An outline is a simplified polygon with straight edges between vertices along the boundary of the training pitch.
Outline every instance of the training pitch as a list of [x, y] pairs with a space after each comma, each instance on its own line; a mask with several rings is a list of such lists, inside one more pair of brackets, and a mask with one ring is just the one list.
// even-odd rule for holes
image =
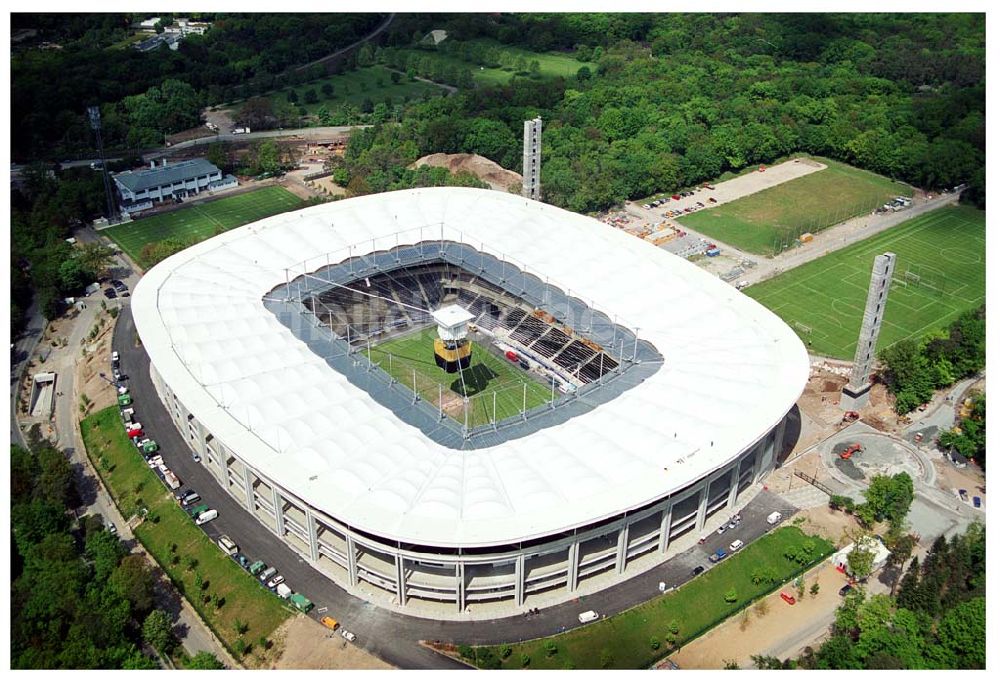
[[806, 232], [815, 233], [856, 216], [869, 213], [896, 196], [912, 196], [911, 188], [870, 172], [825, 159], [816, 159], [825, 164], [827, 168], [761, 191], [718, 207], [695, 212], [677, 220], [684, 226], [747, 252], [763, 255], [774, 255], [793, 245], [797, 237]]
[[[472, 340], [472, 356], [469, 368], [460, 373], [449, 374], [437, 366], [434, 359], [433, 340], [436, 336], [436, 327], [432, 326], [376, 345], [371, 347], [371, 359], [404, 387], [412, 390], [415, 378], [417, 393], [422, 399], [436, 407], [440, 404], [444, 413], [461, 423], [465, 420], [464, 396], [468, 396], [468, 424], [469, 428], [492, 423], [494, 419], [494, 393], [495, 397], [495, 420], [499, 421], [520, 414], [523, 406], [530, 410], [551, 401], [552, 389], [514, 364], [495, 355], [482, 345]], [[362, 357], [367, 354], [367, 350], [361, 350]]]
[[985, 213], [969, 207], [957, 206], [938, 209], [907, 221], [880, 234], [808, 263], [749, 288], [745, 292], [783, 318], [799, 335], [812, 353], [843, 359], [853, 359], [875, 256], [888, 251], [897, 255], [892, 284], [877, 348], [886, 347], [901, 339], [915, 337], [943, 328], [961, 313], [985, 303]]
[[169, 239], [178, 239], [185, 242], [195, 243], [211, 237], [220, 232], [229, 230], [269, 216], [303, 207], [303, 201], [282, 187], [271, 186], [262, 189], [203, 203], [193, 205], [170, 212], [139, 219], [132, 222], [111, 227], [104, 232], [118, 243], [121, 248], [135, 261], [144, 266], [141, 255], [144, 246]]

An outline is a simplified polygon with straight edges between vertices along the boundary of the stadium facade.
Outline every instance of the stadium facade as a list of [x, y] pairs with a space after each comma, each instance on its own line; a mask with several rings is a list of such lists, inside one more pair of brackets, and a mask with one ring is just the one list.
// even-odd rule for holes
[[[167, 259], [147, 273], [133, 291], [133, 314], [159, 395], [184, 437], [221, 486], [267, 529], [346, 589], [383, 589], [405, 608], [419, 611], [422, 602], [451, 603], [460, 610], [503, 600], [520, 605], [535, 594], [575, 596], [593, 585], [626, 578], [686, 535], [701, 533], [712, 514], [728, 510], [776, 465], [788, 416], [808, 378], [808, 357], [800, 340], [779, 318], [737, 290], [678, 257], [587, 217], [512, 195], [466, 188], [431, 188], [362, 197], [278, 215], [213, 238]], [[371, 346], [384, 336], [431, 322], [420, 311], [453, 301], [471, 312], [484, 344], [516, 352], [553, 388], [550, 402], [475, 424], [468, 419], [468, 403], [449, 413], [436, 401], [372, 360]]]

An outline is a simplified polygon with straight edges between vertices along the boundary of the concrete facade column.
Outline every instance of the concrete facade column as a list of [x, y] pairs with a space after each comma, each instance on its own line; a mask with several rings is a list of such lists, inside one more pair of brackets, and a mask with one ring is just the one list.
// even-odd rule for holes
[[525, 558], [523, 554], [519, 554], [516, 559], [515, 564], [515, 605], [519, 607], [524, 604], [525, 590]]
[[464, 612], [466, 605], [465, 578], [465, 564], [460, 562], [456, 564], [456, 593], [459, 612]]
[[754, 480], [759, 481], [765, 469], [765, 447], [767, 436], [764, 436], [758, 444], [755, 450], [755, 469]]
[[317, 561], [319, 557], [318, 546], [318, 538], [315, 518], [306, 505], [305, 509], [306, 525], [311, 561]]
[[623, 522], [618, 534], [618, 538], [615, 569], [617, 574], [623, 574], [626, 562], [629, 531], [628, 519], [626, 518]]
[[778, 458], [781, 454], [783, 450], [783, 444], [786, 427], [788, 420], [788, 416], [787, 414], [778, 425], [775, 430], [775, 446], [774, 463], [776, 467]]
[[567, 589], [570, 593], [576, 591], [578, 584], [579, 556], [579, 541], [575, 541], [569, 546], [567, 560], [568, 564], [567, 573]]
[[733, 465], [730, 477], [730, 488], [727, 503], [727, 509], [731, 509], [735, 505], [738, 493], [739, 483], [739, 477], [740, 463], [741, 459], [737, 459]]
[[669, 545], [669, 538], [672, 521], [673, 502], [662, 512], [658, 551], [663, 554], [667, 549]]
[[695, 529], [697, 534], [703, 530], [707, 513], [708, 498], [711, 481], [707, 477], [699, 493], [700, 495]]
[[277, 487], [272, 484], [272, 499], [275, 515], [276, 524], [275, 524], [277, 535], [280, 537], [284, 537], [285, 532], [284, 528], [283, 507], [283, 501], [280, 493]]
[[351, 586], [356, 586], [358, 582], [357, 555], [357, 548], [354, 540], [349, 534], [346, 538], [347, 546], [347, 562], [349, 582]]
[[396, 574], [396, 589], [397, 601], [400, 606], [404, 606], [406, 603], [406, 596], [405, 573], [404, 558], [398, 552], [395, 556]]
[[[250, 469], [246, 464], [241, 462], [243, 466], [243, 477], [245, 493], [246, 496], [245, 505], [247, 509], [251, 514], [255, 514], [254, 492], [252, 482], [252, 475]], [[228, 490], [228, 479], [226, 487]]]

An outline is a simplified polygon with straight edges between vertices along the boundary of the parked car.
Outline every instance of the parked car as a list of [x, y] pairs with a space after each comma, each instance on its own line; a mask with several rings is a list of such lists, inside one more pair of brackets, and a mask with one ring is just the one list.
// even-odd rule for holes
[[845, 597], [853, 590], [853, 586], [850, 584], [846, 584], [840, 588], [838, 592], [841, 597]]
[[202, 500], [199, 494], [193, 490], [188, 490], [185, 494], [181, 499], [181, 504], [184, 506], [188, 506]]
[[117, 535], [117, 529], [113, 522], [108, 522], [106, 527], [108, 532], [112, 535]]
[[960, 497], [963, 502], [968, 502], [968, 494], [966, 489], [960, 489], [959, 488], [958, 493]]
[[782, 591], [780, 597], [787, 603], [793, 606], [796, 602], [795, 597], [790, 594], [786, 592]]
[[255, 576], [258, 575], [268, 567], [263, 561], [259, 560], [250, 565], [249, 570], [250, 573]]
[[324, 616], [320, 621], [323, 625], [331, 630], [335, 630], [339, 627], [339, 623], [333, 618], [329, 616]]
[[727, 529], [727, 525], [724, 524], [718, 528], [716, 532], [716, 533], [720, 535], [725, 533]]
[[340, 635], [345, 639], [350, 642], [355, 642], [357, 638], [355, 634], [343, 628]]
[[276, 575], [268, 580], [266, 584], [267, 588], [271, 590], [275, 590], [278, 585], [284, 582], [285, 578], [281, 575]]
[[113, 364], [117, 364], [120, 360], [119, 354], [116, 350], [111, 353], [111, 360]]
[[106, 298], [111, 299], [117, 298], [117, 293], [114, 288], [108, 288], [103, 291]]
[[234, 558], [239, 565], [244, 569], [248, 569], [250, 565], [249, 559], [243, 553], [238, 553]]
[[123, 281], [118, 279], [113, 279], [115, 280], [111, 280], [110, 284], [114, 287], [116, 291], [120, 293], [128, 290], [127, 285]]
[[214, 509], [210, 509], [205, 511], [196, 517], [195, 520], [196, 525], [202, 525], [215, 519], [219, 516], [218, 511]]
[[599, 615], [596, 611], [592, 610], [588, 610], [579, 614], [577, 619], [582, 623], [587, 623], [592, 622], [599, 619]]
[[735, 552], [742, 548], [745, 544], [741, 540], [737, 539], [730, 544], [729, 548], [731, 552]]
[[704, 566], [700, 565], [699, 565], [694, 568], [693, 567], [692, 574], [693, 576], [697, 576], [704, 572], [705, 568]]
[[982, 502], [981, 503], [981, 498], [978, 496], [974, 496], [973, 499], [973, 504], [975, 508], [981, 508]]
[[713, 555], [709, 557], [709, 560], [714, 563], [719, 562], [724, 559], [727, 555], [726, 551], [722, 549], [718, 549]]
[[277, 574], [277, 569], [274, 567], [269, 567], [258, 575], [257, 576], [261, 583], [265, 583]]
[[201, 460], [201, 459], [200, 455], [196, 452], [194, 452], [193, 455], [193, 461], [198, 464]]

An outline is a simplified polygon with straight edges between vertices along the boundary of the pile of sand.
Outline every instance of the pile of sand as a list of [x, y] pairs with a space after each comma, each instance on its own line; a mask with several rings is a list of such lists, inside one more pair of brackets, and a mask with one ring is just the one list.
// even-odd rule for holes
[[453, 174], [463, 170], [472, 174], [495, 190], [506, 191], [510, 185], [515, 184], [520, 185], [522, 178], [520, 174], [505, 169], [494, 161], [478, 155], [470, 154], [450, 154], [438, 153], [422, 157], [412, 164], [410, 168], [416, 168], [426, 165], [446, 168]]

